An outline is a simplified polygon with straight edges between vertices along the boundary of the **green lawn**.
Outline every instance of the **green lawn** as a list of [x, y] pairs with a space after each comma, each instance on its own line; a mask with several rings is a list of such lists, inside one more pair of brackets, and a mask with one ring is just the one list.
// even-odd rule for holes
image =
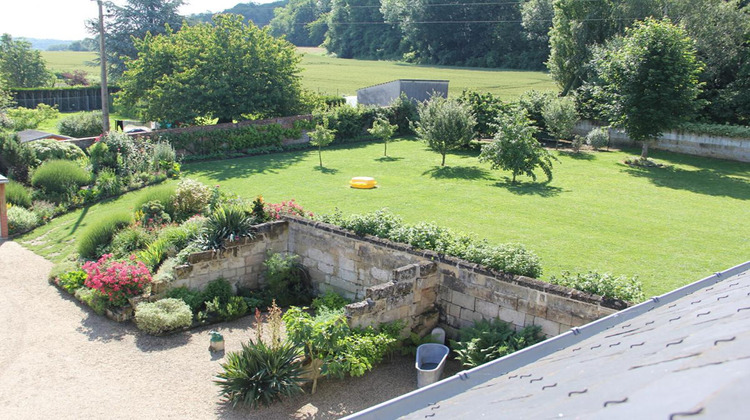
[[[313, 213], [330, 212], [337, 207], [346, 213], [372, 211], [386, 206], [409, 222], [430, 221], [497, 242], [522, 242], [541, 256], [545, 279], [563, 270], [584, 271], [591, 269], [638, 276], [645, 282], [647, 294], [662, 293], [747, 260], [750, 254], [750, 164], [653, 151], [653, 157], [673, 166], [669, 169], [633, 169], [620, 162], [629, 154], [617, 151], [572, 155], [561, 152], [554, 169], [555, 178], [550, 184], [532, 183], [524, 177], [519, 185], [510, 185], [506, 173], [490, 170], [476, 160], [476, 153], [450, 154], [445, 168], [438, 167], [440, 156], [416, 141], [400, 140], [389, 145], [389, 159], [382, 159], [382, 145], [363, 143], [328, 148], [323, 151], [324, 170], [317, 167], [317, 151], [305, 151], [184, 165], [185, 175], [239, 194], [249, 199], [261, 194], [271, 203], [294, 198]], [[21, 243], [55, 261], [71, 253], [71, 244], [59, 245], [79, 233], [80, 228], [113, 208], [132, 206], [136, 192], [110, 203], [75, 212], [21, 238]], [[354, 176], [376, 176], [380, 186], [373, 190], [349, 189], [348, 180]]]
[[[450, 81], [449, 90], [451, 95], [457, 95], [467, 89], [493, 93], [505, 100], [513, 100], [526, 90], [557, 90], [556, 86], [548, 74], [542, 72], [497, 70], [493, 69], [414, 65], [400, 62], [343, 59], [325, 56], [321, 49], [301, 48], [302, 57], [302, 85], [311, 91], [338, 95], [356, 95], [357, 89], [376, 84], [404, 78], [433, 79], [445, 79]], [[59, 51], [42, 53], [52, 71], [72, 71], [78, 69], [88, 72], [92, 82], [99, 82], [98, 67], [87, 66], [86, 63], [95, 59], [97, 54], [90, 52]]]

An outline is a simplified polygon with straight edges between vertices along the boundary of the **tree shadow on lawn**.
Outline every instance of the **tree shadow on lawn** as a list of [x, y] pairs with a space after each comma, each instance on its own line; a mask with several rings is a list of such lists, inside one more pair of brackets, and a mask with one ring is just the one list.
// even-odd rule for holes
[[373, 160], [380, 162], [394, 162], [403, 160], [405, 158], [401, 157], [384, 156], [375, 159]]
[[434, 179], [463, 179], [468, 180], [489, 179], [493, 179], [491, 172], [486, 169], [475, 166], [434, 166], [434, 167], [422, 173], [423, 176], [429, 176]]
[[548, 198], [557, 196], [564, 191], [563, 188], [551, 186], [547, 183], [529, 182], [524, 183], [520, 182], [512, 183], [510, 178], [506, 177], [505, 176], [504, 181], [493, 184], [494, 186], [507, 189], [510, 192], [517, 195], [536, 195], [541, 197]]
[[728, 176], [724, 171], [705, 168], [697, 170], [686, 170], [674, 167], [655, 168], [631, 167], [623, 164], [622, 171], [636, 177], [646, 178], [654, 185], [673, 189], [684, 190], [704, 195], [728, 197], [743, 200], [750, 200], [750, 181]]
[[589, 153], [581, 151], [577, 153], [572, 151], [559, 150], [558, 152], [560, 156], [570, 157], [571, 159], [587, 161], [591, 161], [596, 159], [595, 153]]
[[255, 156], [223, 160], [194, 163], [186, 165], [186, 171], [188, 175], [195, 173], [199, 173], [215, 181], [224, 181], [230, 179], [244, 178], [259, 174], [268, 173], [279, 173], [283, 170], [303, 160], [312, 150], [279, 153], [275, 153], [259, 156]]
[[314, 170], [322, 173], [323, 174], [330, 175], [334, 175], [338, 173], [339, 171], [338, 169], [326, 167], [316, 166]]

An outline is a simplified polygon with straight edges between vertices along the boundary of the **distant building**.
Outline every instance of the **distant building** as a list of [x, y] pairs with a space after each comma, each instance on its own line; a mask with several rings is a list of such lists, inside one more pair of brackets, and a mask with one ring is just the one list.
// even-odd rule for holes
[[24, 130], [17, 133], [20, 142], [25, 143], [38, 140], [46, 139], [63, 140], [67, 140], [72, 138], [67, 136], [35, 130]]
[[389, 105], [403, 93], [411, 100], [417, 102], [422, 102], [428, 100], [434, 94], [447, 98], [449, 80], [444, 80], [399, 79], [393, 81], [371, 86], [357, 90], [357, 104], [368, 105], [385, 106]]

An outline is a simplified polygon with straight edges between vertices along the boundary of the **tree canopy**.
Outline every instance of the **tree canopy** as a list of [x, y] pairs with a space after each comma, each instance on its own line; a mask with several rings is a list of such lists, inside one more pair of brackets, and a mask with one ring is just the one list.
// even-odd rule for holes
[[42, 57], [39, 51], [31, 49], [31, 43], [24, 40], [14, 40], [11, 35], [5, 33], [0, 38], [0, 77], [4, 78], [9, 87], [20, 88], [47, 87], [53, 79], [51, 73], [47, 70], [45, 61]]
[[676, 127], [689, 118], [698, 105], [699, 83], [698, 79], [702, 66], [696, 55], [694, 41], [679, 27], [666, 20], [647, 19], [628, 29], [624, 38], [613, 40], [596, 53], [592, 65], [598, 76], [595, 92], [602, 98], [599, 102], [604, 104], [604, 111], [612, 125], [624, 128], [632, 140], [643, 142], [642, 158], [647, 158], [649, 142], [657, 139], [662, 132]]
[[[183, 17], [177, 13], [179, 7], [184, 4], [185, 0], [129, 0], [122, 6], [112, 3], [107, 3], [107, 11], [105, 19], [105, 28], [106, 38], [105, 47], [110, 74], [115, 80], [126, 70], [125, 61], [136, 58], [138, 51], [135, 45], [135, 40], [142, 39], [148, 34], [155, 35], [166, 33], [168, 25], [172, 30], [178, 30], [182, 25]], [[89, 30], [98, 40], [99, 33], [97, 20], [92, 20], [87, 23]]]
[[121, 82], [122, 89], [118, 103], [135, 109], [142, 118], [149, 120], [190, 123], [201, 117], [217, 117], [221, 123], [251, 117], [266, 117], [291, 114], [299, 110], [301, 91], [299, 77], [299, 57], [291, 43], [271, 36], [267, 29], [261, 30], [252, 24], [244, 25], [242, 15], [216, 15], [212, 24], [201, 24], [183, 27], [180, 31], [154, 36], [149, 35], [136, 43], [138, 58], [127, 62], [127, 69]]
[[298, 46], [318, 46], [323, 43], [327, 29], [326, 18], [326, 13], [330, 11], [330, 0], [316, 1], [318, 0], [291, 0], [285, 6], [274, 9], [274, 14], [273, 18], [270, 22], [271, 31], [274, 36], [280, 36], [284, 35], [288, 41]]
[[468, 144], [473, 138], [476, 121], [468, 105], [462, 104], [455, 100], [447, 99], [440, 96], [434, 96], [427, 102], [418, 105], [419, 121], [415, 125], [415, 130], [419, 139], [427, 143], [429, 148], [441, 154], [442, 158], [441, 166], [445, 166], [445, 159], [447, 152]]

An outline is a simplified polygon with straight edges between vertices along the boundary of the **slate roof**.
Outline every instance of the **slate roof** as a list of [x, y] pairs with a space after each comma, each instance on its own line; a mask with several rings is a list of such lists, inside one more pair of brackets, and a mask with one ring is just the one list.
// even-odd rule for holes
[[351, 418], [499, 418], [503, 419], [588, 418], [626, 419], [746, 418], [750, 408], [750, 263], [743, 264], [546, 341], [517, 353], [468, 371], [351, 416]]
[[18, 132], [19, 141], [22, 143], [49, 138], [53, 138], [57, 140], [66, 139], [70, 139], [71, 137], [62, 135], [35, 130], [30, 129]]

